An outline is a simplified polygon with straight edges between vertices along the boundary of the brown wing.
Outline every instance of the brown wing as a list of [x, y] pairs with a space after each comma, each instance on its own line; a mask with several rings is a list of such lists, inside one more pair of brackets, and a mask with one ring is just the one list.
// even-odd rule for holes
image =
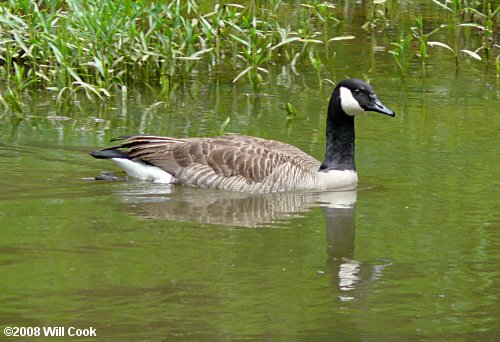
[[314, 172], [318, 170], [321, 163], [294, 146], [280, 142], [238, 135], [226, 135], [221, 137], [207, 138], [176, 139], [167, 137], [145, 136], [133, 136], [126, 138], [122, 144], [114, 148], [124, 152], [128, 158], [133, 159], [138, 158], [147, 163], [161, 168], [170, 173], [181, 183], [204, 187], [244, 191], [262, 191], [257, 184], [266, 184], [267, 188], [273, 183], [281, 183], [278, 178], [284, 177], [284, 172], [290, 169], [296, 174]]

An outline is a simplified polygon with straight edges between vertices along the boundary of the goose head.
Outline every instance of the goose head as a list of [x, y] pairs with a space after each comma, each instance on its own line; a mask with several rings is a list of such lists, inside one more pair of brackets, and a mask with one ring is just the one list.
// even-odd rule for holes
[[371, 86], [361, 80], [355, 79], [346, 79], [338, 83], [333, 92], [329, 103], [328, 112], [326, 123], [326, 147], [325, 158], [321, 166], [319, 171], [324, 172], [328, 172], [334, 170], [345, 170], [356, 171], [354, 156], [355, 152], [355, 138], [354, 117], [359, 114], [366, 112], [374, 112], [394, 117], [395, 113], [384, 105], [378, 98]]
[[358, 79], [345, 79], [338, 84], [334, 90], [330, 102], [330, 115], [339, 114], [344, 114], [348, 116], [353, 117], [358, 114], [366, 112], [374, 112], [395, 117], [395, 112], [386, 107], [378, 98], [373, 89], [370, 85]]

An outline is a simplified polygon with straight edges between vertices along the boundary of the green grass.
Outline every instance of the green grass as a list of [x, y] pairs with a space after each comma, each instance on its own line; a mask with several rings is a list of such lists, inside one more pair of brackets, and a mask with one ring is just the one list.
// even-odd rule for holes
[[[150, 86], [161, 101], [167, 101], [169, 93], [188, 79], [194, 70], [203, 69], [217, 77], [223, 73], [230, 76], [233, 82], [249, 82], [256, 94], [269, 79], [270, 66], [304, 64], [316, 72], [320, 86], [323, 81], [324, 63], [334, 64], [336, 51], [330, 51], [337, 40], [351, 39], [349, 27], [338, 18], [343, 12], [330, 3], [314, 0], [306, 0], [300, 5], [288, 5], [279, 0], [253, 0], [248, 2], [219, 4], [215, 1], [173, 0], [163, 2], [120, 0], [7, 0], [0, 7], [0, 104], [10, 111], [22, 112], [24, 100], [33, 89], [44, 89], [54, 94], [53, 98], [61, 106], [70, 104], [84, 93], [90, 100], [105, 100], [135, 82], [143, 82]], [[481, 45], [473, 48], [463, 47], [448, 48], [463, 59], [482, 53], [487, 61], [498, 45], [494, 40], [499, 11], [486, 0], [481, 7], [462, 6], [463, 2], [453, 2], [454, 7], [448, 7], [447, 3], [434, 0], [437, 10], [443, 12], [448, 22], [454, 21], [453, 29], [481, 36]], [[398, 14], [393, 13], [389, 2], [377, 0], [372, 5], [372, 28], [396, 26]], [[423, 27], [425, 18], [417, 17], [417, 27], [413, 32], [423, 64], [433, 55], [427, 52], [428, 37], [442, 27]], [[415, 43], [409, 40], [394, 43], [394, 60], [402, 74], [406, 74]], [[332, 27], [340, 26], [344, 35], [330, 36]], [[289, 17], [292, 12], [294, 21]]]
[[[500, 14], [500, 6], [493, 8], [494, 1], [477, 1], [459, 0], [445, 1], [433, 0], [437, 13], [440, 17], [439, 23], [424, 17], [419, 13], [411, 18], [416, 25], [409, 28], [412, 34], [407, 34], [403, 30], [398, 41], [389, 43], [393, 46], [389, 51], [394, 57], [394, 61], [401, 77], [405, 79], [415, 56], [419, 57], [424, 78], [426, 71], [426, 61], [433, 58], [432, 48], [438, 47], [446, 49], [453, 55], [457, 72], [460, 66], [460, 60], [470, 60], [484, 62], [488, 68], [492, 57], [492, 51], [496, 51], [496, 56], [500, 51], [499, 42], [495, 41], [496, 34], [495, 30], [498, 26], [498, 21]], [[402, 14], [391, 13], [390, 7], [386, 6], [384, 12], [378, 11], [378, 16], [384, 18], [385, 26], [389, 25], [387, 17], [393, 16], [398, 17]], [[367, 31], [370, 26], [373, 31], [377, 26], [377, 20], [374, 19], [365, 23], [364, 27]], [[439, 40], [429, 40], [447, 31], [443, 36], [450, 41], [446, 42]], [[386, 4], [386, 0], [374, 0], [374, 4]], [[455, 39], [449, 39], [451, 35]], [[430, 21], [432, 26], [427, 25]]]
[[308, 36], [300, 36], [278, 20], [276, 13], [282, 1], [252, 1], [245, 6], [237, 4], [217, 4], [199, 5], [193, 0], [176, 0], [160, 3], [145, 1], [76, 0], [58, 1], [9, 0], [0, 8], [0, 28], [5, 32], [0, 41], [1, 76], [6, 79], [7, 88], [14, 88], [19, 92], [28, 85], [41, 87], [57, 93], [57, 100], [63, 102], [73, 97], [75, 93], [84, 93], [90, 98], [104, 99], [121, 86], [138, 80], [160, 84], [163, 97], [173, 88], [173, 84], [182, 82], [200, 64], [214, 72], [219, 71], [221, 63], [228, 63], [234, 68], [234, 82], [245, 76], [252, 84], [257, 93], [267, 73], [267, 65], [287, 58], [283, 52], [287, 45], [295, 42], [295, 49], [303, 53], [311, 43]]

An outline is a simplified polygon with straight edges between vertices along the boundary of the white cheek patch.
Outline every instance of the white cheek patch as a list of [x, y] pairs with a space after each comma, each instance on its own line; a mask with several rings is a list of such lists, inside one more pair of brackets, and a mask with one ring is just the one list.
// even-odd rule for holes
[[352, 116], [365, 112], [365, 111], [359, 104], [353, 96], [351, 91], [348, 88], [342, 87], [340, 89], [340, 99], [342, 108], [344, 112], [348, 115]]

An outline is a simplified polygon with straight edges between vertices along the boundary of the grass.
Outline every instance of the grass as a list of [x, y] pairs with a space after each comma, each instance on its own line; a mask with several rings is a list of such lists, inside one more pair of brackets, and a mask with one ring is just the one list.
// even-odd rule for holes
[[407, 36], [401, 35], [399, 42], [395, 43], [390, 43], [394, 46], [393, 50], [388, 51], [394, 56], [394, 60], [398, 66], [401, 77], [404, 78], [408, 71], [410, 65], [410, 61], [414, 54], [411, 47], [412, 35], [410, 34], [405, 35]]
[[[333, 69], [336, 54], [335, 45], [337, 41], [355, 38], [349, 34], [349, 26], [336, 17], [344, 13], [326, 1], [306, 0], [299, 5], [292, 6], [277, 0], [254, 0], [240, 4], [187, 0], [172, 0], [164, 2], [123, 0], [118, 1], [104, 0], [7, 0], [0, 7], [0, 50], [0, 76], [3, 81], [0, 90], [0, 104], [9, 111], [22, 112], [26, 96], [35, 89], [44, 89], [54, 94], [53, 98], [59, 106], [71, 106], [79, 96], [84, 95], [93, 100], [105, 100], [135, 82], [144, 82], [157, 94], [158, 100], [168, 102], [168, 96], [177, 87], [190, 78], [194, 70], [203, 69], [216, 76], [231, 74], [233, 82], [250, 82], [254, 93], [260, 92], [262, 85], [269, 82], [270, 66], [302, 64], [314, 70], [321, 86], [326, 65]], [[415, 54], [421, 57], [423, 69], [427, 59], [433, 58], [426, 47], [444, 47], [453, 52], [456, 59], [483, 56], [485, 61], [493, 60], [497, 63], [498, 58], [490, 57], [499, 47], [495, 40], [499, 8], [493, 9], [491, 1], [483, 1], [481, 6], [472, 6], [465, 1], [442, 2], [434, 0], [437, 10], [442, 11], [446, 24], [424, 30], [425, 18], [417, 17], [413, 35], [403, 35], [402, 40], [393, 44], [394, 60], [401, 75], [406, 75], [410, 61]], [[375, 0], [367, 17], [372, 16], [370, 27], [389, 27], [397, 23], [388, 1]], [[466, 37], [479, 37], [479, 46], [470, 47], [429, 40], [430, 36], [443, 29], [443, 25]], [[455, 39], [462, 44], [476, 43], [478, 39], [462, 39]], [[335, 37], [330, 36], [332, 29], [338, 27], [342, 34]], [[293, 21], [288, 17], [294, 12]], [[419, 48], [415, 53], [415, 41]]]
[[[65, 102], [77, 93], [83, 93], [94, 99], [104, 99], [121, 86], [139, 79], [161, 86], [160, 96], [165, 97], [177, 83], [182, 83], [196, 67], [202, 65], [217, 73], [222, 63], [229, 64], [235, 71], [234, 83], [245, 76], [252, 83], [254, 91], [258, 92], [268, 72], [267, 65], [284, 61], [296, 50], [306, 54], [312, 40], [279, 21], [276, 15], [282, 1], [251, 1], [245, 6], [237, 4], [200, 4], [192, 0], [175, 0], [163, 3], [123, 0], [119, 1], [97, 0], [78, 1], [74, 0], [60, 1], [9, 0], [0, 9], [0, 27], [5, 33], [0, 41], [1, 76], [6, 79], [7, 87], [20, 91], [27, 85], [42, 87], [56, 93], [58, 101]], [[293, 42], [295, 47], [283, 52]]]
[[[500, 14], [500, 5], [493, 9], [493, 1], [476, 1], [458, 0], [446, 1], [432, 0], [437, 6], [437, 10], [443, 12], [443, 21], [431, 28], [424, 28], [425, 18], [421, 15], [417, 15], [414, 19], [415, 26], [411, 27], [411, 34], [402, 34], [399, 41], [390, 43], [394, 48], [389, 51], [393, 56], [399, 72], [402, 78], [406, 76], [413, 57], [418, 56], [421, 62], [422, 71], [425, 77], [426, 62], [431, 56], [429, 47], [439, 47], [450, 51], [454, 57], [457, 70], [459, 70], [461, 59], [470, 59], [484, 62], [489, 65], [493, 49], [500, 53], [500, 45], [494, 40], [496, 36], [495, 29], [498, 25], [498, 18]], [[440, 31], [451, 30], [455, 38], [453, 44], [437, 40], [430, 40], [431, 36], [436, 36]], [[500, 75], [497, 70], [497, 77]], [[385, 14], [387, 16], [387, 6]]]
[[[455, 31], [457, 35], [461, 35], [464, 40], [468, 40], [471, 36], [480, 38], [479, 44], [472, 46], [467, 46], [464, 44], [461, 46], [456, 46], [454, 50], [456, 51], [460, 50], [466, 54], [476, 59], [485, 59], [488, 63], [490, 60], [490, 52], [494, 49], [500, 49], [498, 42], [494, 41], [495, 37], [495, 26], [498, 27], [498, 18], [500, 14], [500, 6], [498, 5], [493, 9], [494, 2], [485, 0], [481, 1], [464, 1], [454, 0], [449, 3], [432, 0], [434, 2], [452, 16], [447, 26]], [[477, 58], [480, 52], [483, 54], [483, 58]]]

